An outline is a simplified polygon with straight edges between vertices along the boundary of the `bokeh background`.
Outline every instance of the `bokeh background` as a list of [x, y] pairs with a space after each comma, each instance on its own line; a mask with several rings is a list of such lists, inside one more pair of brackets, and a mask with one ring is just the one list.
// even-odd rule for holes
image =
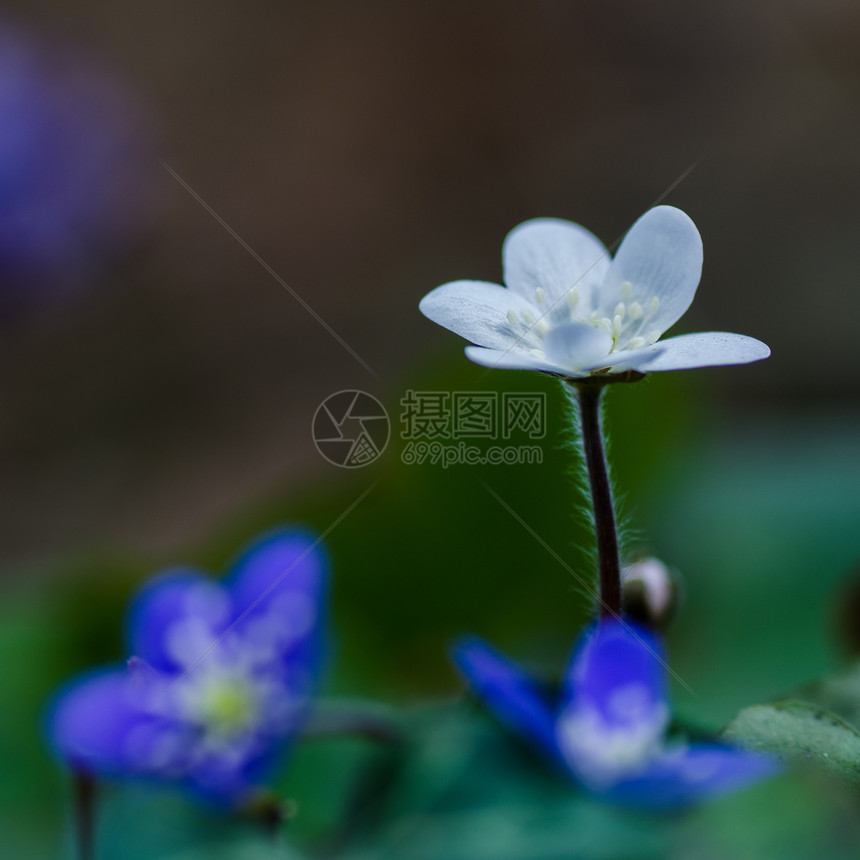
[[[459, 693], [444, 651], [451, 636], [474, 629], [551, 675], [558, 670], [590, 607], [574, 576], [589, 576], [588, 537], [578, 517], [563, 398], [556, 381], [523, 373], [486, 373], [463, 360], [460, 340], [423, 319], [416, 304], [435, 285], [461, 277], [499, 281], [501, 240], [520, 221], [545, 214], [580, 221], [609, 244], [659, 198], [688, 211], [704, 236], [705, 268], [700, 294], [676, 331], [725, 330], [755, 335], [773, 347], [772, 359], [750, 367], [678, 373], [612, 392], [609, 413], [613, 465], [633, 535], [632, 546], [655, 552], [681, 573], [685, 602], [668, 637], [675, 669], [693, 691], [675, 689], [679, 714], [714, 731], [744, 705], [766, 700], [840, 665], [855, 615], [846, 595], [860, 571], [860, 337], [860, 196], [860, 8], [846, 0], [741, 3], [629, 2], [293, 2], [75, 3], [7, 2], [0, 29], [0, 468], [0, 819], [9, 856], [56, 856], [64, 826], [64, 779], [44, 749], [39, 722], [52, 687], [76, 669], [121, 656], [122, 606], [142, 578], [168, 564], [195, 563], [219, 573], [246, 541], [273, 524], [296, 521], [324, 532], [371, 486], [370, 492], [327, 535], [333, 563], [335, 635], [328, 689], [405, 706]], [[540, 467], [403, 466], [399, 400], [410, 390], [545, 391], [549, 429]], [[383, 458], [363, 470], [340, 470], [319, 457], [309, 433], [314, 412], [328, 394], [355, 387], [379, 397], [393, 418], [394, 437]], [[563, 567], [487, 490], [490, 486], [567, 562]]]

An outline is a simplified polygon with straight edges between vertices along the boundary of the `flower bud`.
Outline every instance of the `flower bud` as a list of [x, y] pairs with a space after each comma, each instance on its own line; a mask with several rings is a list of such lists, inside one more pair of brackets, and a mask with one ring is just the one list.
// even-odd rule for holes
[[657, 630], [665, 629], [673, 617], [678, 598], [678, 587], [677, 578], [662, 561], [653, 557], [643, 557], [622, 568], [622, 611], [625, 616]]

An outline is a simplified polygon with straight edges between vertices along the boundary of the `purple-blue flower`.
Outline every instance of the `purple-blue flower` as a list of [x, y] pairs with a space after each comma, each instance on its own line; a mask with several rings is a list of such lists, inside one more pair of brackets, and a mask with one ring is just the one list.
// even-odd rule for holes
[[301, 531], [279, 531], [256, 541], [238, 560], [222, 585], [193, 569], [168, 570], [145, 585], [132, 603], [127, 622], [127, 645], [132, 656], [127, 667], [103, 669], [71, 682], [57, 697], [50, 712], [49, 733], [54, 749], [72, 767], [99, 776], [154, 779], [179, 783], [214, 802], [233, 806], [249, 799], [303, 723], [319, 672], [323, 647], [326, 580], [326, 562], [316, 540]]
[[599, 622], [588, 629], [574, 651], [557, 698], [552, 698], [520, 669], [476, 637], [459, 642], [454, 651], [455, 663], [480, 700], [509, 728], [537, 744], [548, 757], [588, 790], [612, 802], [653, 809], [675, 808], [730, 791], [776, 773], [780, 764], [774, 759], [717, 743], [665, 742], [669, 713], [662, 644], [656, 636], [644, 628], [616, 619]]
[[150, 130], [132, 100], [109, 71], [69, 46], [0, 19], [0, 313], [38, 304], [41, 297], [56, 296], [90, 284], [95, 273], [139, 236], [148, 219], [150, 193], [145, 183], [144, 164], [148, 164]]

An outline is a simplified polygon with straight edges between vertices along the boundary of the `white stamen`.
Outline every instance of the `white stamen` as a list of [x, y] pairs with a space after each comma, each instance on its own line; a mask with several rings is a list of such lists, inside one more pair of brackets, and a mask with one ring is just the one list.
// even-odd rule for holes
[[622, 299], [628, 299], [632, 296], [633, 292], [633, 285], [628, 281], [623, 281], [620, 285], [620, 292]]
[[520, 316], [522, 320], [525, 325], [530, 326], [534, 324], [535, 320], [534, 316], [530, 310], [525, 310], [520, 312]]
[[519, 316], [516, 310], [513, 309], [509, 309], [506, 316], [510, 326], [515, 329], [519, 327]]
[[537, 333], [542, 336], [546, 334], [549, 330], [549, 324], [543, 319], [539, 319], [535, 324], [534, 329]]
[[639, 319], [643, 316], [643, 309], [641, 305], [637, 301], [630, 304], [628, 310], [628, 314], [631, 321], [635, 321]]
[[619, 302], [616, 306], [614, 310], [613, 316], [619, 316], [623, 319], [625, 315], [626, 310], [626, 306], [624, 302]]
[[658, 330], [654, 330], [648, 335], [647, 340], [648, 345], [653, 345], [660, 337], [662, 333]]
[[641, 337], [634, 337], [628, 342], [627, 347], [629, 349], [637, 349], [645, 345], [646, 341]]
[[575, 288], [571, 288], [567, 294], [567, 302], [569, 307], [572, 312], [577, 304], [579, 300], [579, 293]]
[[597, 322], [597, 327], [602, 330], [606, 331], [607, 333], [611, 333], [612, 329], [612, 321], [607, 317], [602, 317]]
[[612, 334], [613, 338], [617, 339], [621, 332], [623, 320], [621, 314], [616, 314], [612, 321]]
[[657, 310], [660, 304], [659, 299], [656, 295], [651, 300], [649, 307], [649, 313], [653, 315]]
[[545, 303], [546, 297], [545, 290], [541, 287], [538, 287], [535, 291], [534, 297], [537, 305], [542, 308]]
[[541, 350], [536, 348], [529, 349], [529, 355], [541, 359], [545, 358], [544, 354]]

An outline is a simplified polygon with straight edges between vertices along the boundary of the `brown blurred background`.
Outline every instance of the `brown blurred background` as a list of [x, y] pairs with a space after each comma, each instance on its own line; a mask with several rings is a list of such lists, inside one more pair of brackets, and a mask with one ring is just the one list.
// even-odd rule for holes
[[[860, 291], [860, 6], [849, 2], [507, 2], [263, 2], [27, 2], [6, 4], [31, 37], [72, 46], [122, 87], [137, 115], [146, 118], [146, 157], [139, 159], [138, 234], [71, 298], [40, 303], [0, 325], [0, 563], [10, 577], [52, 557], [105, 545], [168, 555], [211, 532], [250, 501], [283, 486], [342, 480], [312, 447], [309, 425], [319, 401], [336, 390], [358, 386], [395, 405], [417, 367], [459, 350], [459, 343], [419, 316], [417, 302], [431, 287], [456, 278], [500, 279], [500, 246], [506, 232], [526, 217], [549, 215], [580, 221], [609, 243], [695, 164], [665, 200], [688, 211], [704, 236], [705, 272], [700, 296], [677, 330], [725, 329], [755, 335], [773, 346], [773, 359], [730, 377], [724, 393], [730, 403], [762, 409], [853, 409], [860, 389]], [[173, 178], [163, 160], [374, 370], [370, 373]]]

